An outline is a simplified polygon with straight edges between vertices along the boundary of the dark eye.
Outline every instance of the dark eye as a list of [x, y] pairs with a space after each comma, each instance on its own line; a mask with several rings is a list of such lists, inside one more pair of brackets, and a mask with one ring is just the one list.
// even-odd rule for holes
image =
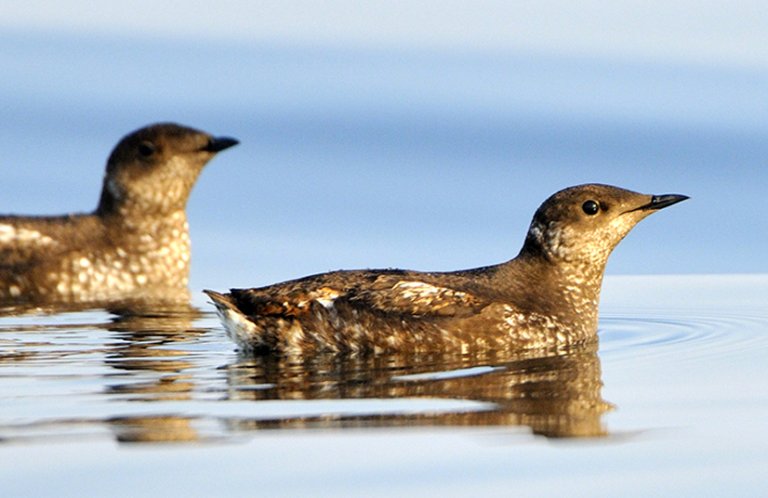
[[588, 215], [594, 215], [598, 213], [600, 209], [599, 203], [593, 200], [589, 200], [584, 202], [582, 206], [582, 210]]
[[139, 143], [138, 152], [144, 157], [150, 157], [155, 153], [156, 149], [155, 145], [153, 143], [146, 141]]

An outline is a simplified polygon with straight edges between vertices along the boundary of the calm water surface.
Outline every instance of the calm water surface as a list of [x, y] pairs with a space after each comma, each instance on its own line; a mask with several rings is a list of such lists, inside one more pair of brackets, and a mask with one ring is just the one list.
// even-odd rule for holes
[[238, 356], [202, 298], [199, 313], [144, 317], [124, 317], [100, 311], [0, 318], [0, 455], [7, 464], [0, 467], [2, 496], [56, 495], [60, 496], [161, 494], [312, 495], [419, 493], [450, 495], [475, 493], [536, 495], [565, 492], [594, 495], [617, 495], [728, 493], [759, 496], [767, 490], [764, 473], [768, 460], [768, 308], [768, 276], [614, 277], [606, 281], [599, 351], [579, 348], [544, 359], [507, 356], [387, 356], [361, 360], [316, 356], [301, 363]]
[[[765, 253], [768, 218], [764, 214], [768, 145], [768, 72], [765, 68], [511, 51], [400, 49], [235, 42], [5, 30], [0, 36], [1, 213], [48, 214], [88, 210], [96, 205], [106, 156], [121, 135], [153, 121], [172, 120], [239, 138], [242, 144], [213, 161], [194, 190], [189, 207], [194, 253], [191, 280], [200, 313], [138, 317], [99, 311], [0, 317], [0, 496], [388, 496], [397, 495], [768, 496], [768, 280]], [[321, 357], [297, 364], [238, 356], [198, 290], [259, 285], [338, 268], [401, 267], [435, 271], [475, 267], [507, 260], [517, 253], [534, 209], [553, 191], [582, 182], [606, 182], [653, 193], [680, 192], [693, 198], [644, 222], [617, 248], [607, 273], [726, 273], [721, 276], [610, 277], [604, 287], [599, 350], [562, 351], [548, 360], [500, 355], [479, 357], [393, 356], [360, 361]]]

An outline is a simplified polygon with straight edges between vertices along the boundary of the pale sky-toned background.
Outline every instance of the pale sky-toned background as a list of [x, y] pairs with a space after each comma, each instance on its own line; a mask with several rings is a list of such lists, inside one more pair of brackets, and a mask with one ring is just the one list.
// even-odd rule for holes
[[50, 29], [70, 32], [178, 37], [206, 37], [230, 40], [349, 44], [385, 47], [423, 47], [473, 49], [508, 49], [561, 54], [650, 58], [658, 60], [760, 66], [768, 66], [768, 4], [760, 1], [623, 1], [619, 2], [543, 0], [528, 1], [480, 0], [401, 1], [357, 0], [309, 1], [305, 0], [259, 1], [227, 0], [217, 1], [131, 1], [115, 3], [70, 0], [58, 2], [29, 0], [25, 2], [2, 2], [0, 26], [18, 29]]
[[120, 136], [147, 123], [172, 120], [241, 139], [241, 145], [221, 155], [204, 173], [189, 203], [193, 239], [193, 287], [255, 285], [337, 268], [378, 267], [449, 270], [495, 263], [515, 256], [533, 211], [546, 196], [570, 184], [597, 181], [653, 193], [680, 192], [693, 199], [647, 220], [617, 249], [608, 273], [765, 273], [768, 140], [768, 4], [761, 2], [370, 1], [52, 2], [0, 2], [0, 92], [1, 199], [0, 212], [44, 214], [88, 210], [96, 203], [105, 158]]

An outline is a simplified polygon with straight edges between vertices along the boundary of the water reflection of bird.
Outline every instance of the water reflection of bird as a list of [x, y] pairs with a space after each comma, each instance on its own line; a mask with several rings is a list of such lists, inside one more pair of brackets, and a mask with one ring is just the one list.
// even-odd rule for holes
[[210, 330], [196, 324], [203, 314], [196, 308], [187, 304], [162, 308], [154, 306], [148, 308], [112, 310], [115, 314], [113, 320], [104, 326], [112, 333], [112, 346], [104, 353], [105, 363], [121, 374], [112, 373], [104, 394], [114, 401], [149, 403], [161, 403], [154, 409], [142, 414], [114, 417], [105, 420], [121, 442], [162, 442], [195, 441], [201, 438], [194, 418], [173, 412], [166, 403], [192, 401], [199, 386], [192, 371], [198, 366], [191, 358], [187, 347]]
[[117, 440], [122, 443], [155, 443], [188, 442], [199, 441], [201, 437], [199, 432], [194, 425], [194, 420], [188, 417], [180, 416], [135, 416], [131, 417], [115, 417], [108, 420]]
[[[194, 366], [186, 357], [188, 353], [173, 348], [174, 344], [184, 345], [192, 342], [204, 334], [207, 330], [196, 326], [195, 322], [202, 317], [201, 311], [190, 305], [179, 305], [175, 307], [110, 310], [115, 314], [110, 323], [104, 325], [112, 334], [114, 345], [105, 353], [107, 364], [119, 370], [145, 370], [163, 374], [179, 373]], [[151, 389], [140, 389], [149, 394], [162, 394], [162, 392], [178, 392], [178, 388], [170, 388], [165, 376], [157, 381], [157, 385], [164, 387], [155, 392]]]
[[[420, 413], [346, 415], [342, 411], [306, 416], [250, 419], [242, 417], [228, 421], [234, 430], [360, 427], [383, 426], [526, 426], [534, 433], [551, 437], [601, 436], [607, 434], [600, 417], [612, 407], [601, 398], [601, 383], [600, 363], [595, 346], [569, 347], [550, 357], [480, 353], [473, 355], [425, 354], [395, 354], [356, 356], [325, 354], [298, 359], [271, 355], [242, 358], [228, 369], [230, 399], [259, 401], [274, 400], [410, 399], [415, 398], [462, 400], [490, 403], [490, 408], [468, 408], [458, 411], [441, 411], [439, 406]], [[323, 404], [323, 409], [328, 410], [329, 404]]]
[[158, 124], [140, 129], [124, 137], [113, 150], [108, 160], [99, 204], [91, 214], [72, 214], [52, 217], [32, 216], [0, 216], [0, 303], [100, 303], [133, 298], [163, 300], [189, 300], [187, 287], [190, 257], [189, 231], [185, 209], [188, 197], [203, 167], [218, 152], [236, 144], [236, 140], [224, 137], [213, 137], [203, 132], [173, 124]]
[[262, 288], [233, 290], [228, 294], [206, 291], [212, 299], [230, 337], [245, 351], [273, 351], [300, 355], [311, 351], [364, 352], [490, 351], [551, 348], [559, 345], [584, 343], [596, 339], [599, 295], [606, 262], [611, 251], [638, 222], [655, 211], [686, 199], [683, 195], [645, 195], [611, 186], [591, 184], [564, 189], [547, 199], [535, 213], [522, 249], [517, 257], [503, 264], [456, 272], [430, 273], [396, 270], [343, 271], [317, 275]]
[[[75, 371], [85, 376], [92, 374], [98, 377], [92, 385], [99, 386], [99, 393], [90, 393], [110, 407], [104, 410], [84, 408], [79, 417], [52, 419], [47, 417], [24, 428], [16, 427], [16, 437], [23, 437], [25, 432], [46, 434], [47, 427], [109, 426], [121, 442], [191, 441], [210, 437], [209, 424], [176, 408], [175, 404], [193, 402], [210, 388], [201, 372], [211, 371], [212, 376], [217, 376], [215, 368], [220, 362], [202, 365], [194, 346], [209, 335], [211, 329], [198, 322], [204, 316], [197, 308], [185, 303], [161, 306], [147, 303], [131, 303], [130, 307], [112, 308], [111, 313], [95, 312], [68, 315], [58, 314], [52, 316], [53, 323], [47, 323], [44, 316], [23, 317], [24, 324], [6, 323], [0, 330], [9, 345], [0, 352], [0, 365], [17, 365], [27, 367], [21, 370], [51, 372], [42, 374], [58, 380], [57, 374], [65, 378]], [[91, 363], [95, 360], [109, 367], [106, 371]], [[129, 403], [136, 407], [121, 413]], [[34, 338], [44, 336], [43, 342]]]

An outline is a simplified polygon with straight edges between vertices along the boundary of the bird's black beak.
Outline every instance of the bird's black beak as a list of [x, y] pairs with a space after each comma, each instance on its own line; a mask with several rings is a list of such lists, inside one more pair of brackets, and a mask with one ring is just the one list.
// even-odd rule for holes
[[238, 140], [233, 138], [227, 137], [212, 137], [209, 141], [207, 145], [202, 149], [209, 152], [216, 153], [238, 144], [239, 142]]
[[650, 203], [646, 205], [643, 209], [656, 210], [664, 208], [685, 200], [690, 198], [688, 196], [677, 194], [665, 194], [663, 195], [653, 195]]
[[664, 194], [662, 195], [653, 195], [651, 201], [648, 203], [631, 210], [631, 211], [644, 210], [658, 210], [672, 205], [690, 198], [688, 196], [677, 194]]

